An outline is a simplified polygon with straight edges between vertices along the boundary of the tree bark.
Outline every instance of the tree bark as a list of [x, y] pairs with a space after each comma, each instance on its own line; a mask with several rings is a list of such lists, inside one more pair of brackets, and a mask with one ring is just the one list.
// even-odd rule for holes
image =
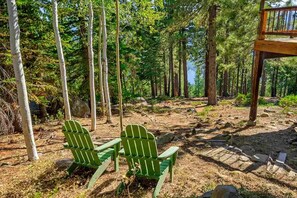
[[69, 101], [67, 83], [67, 77], [65, 63], [62, 45], [58, 25], [58, 9], [57, 0], [54, 0], [52, 1], [53, 5], [53, 25], [55, 37], [56, 45], [58, 53], [60, 69], [60, 73], [62, 85], [62, 91], [64, 102], [64, 111], [66, 120], [71, 120], [71, 114]]
[[33, 161], [39, 159], [35, 143], [34, 138], [32, 123], [27, 92], [25, 77], [22, 60], [20, 48], [20, 30], [18, 22], [17, 8], [15, 0], [7, 0], [7, 2], [9, 17], [10, 41], [10, 45], [13, 62], [14, 71], [16, 80], [18, 96], [18, 102], [20, 106], [20, 110], [22, 118], [22, 128], [24, 135], [25, 142], [28, 155], [28, 159]]
[[120, 43], [119, 39], [120, 33], [120, 27], [119, 10], [119, 4], [118, 0], [116, 0], [116, 21], [117, 25], [116, 32], [116, 56], [117, 74], [118, 92], [119, 107], [120, 121], [120, 130], [122, 133], [123, 129], [123, 118], [122, 95], [121, 75], [120, 58]]
[[164, 74], [164, 95], [168, 95], [167, 88], [167, 77], [165, 72]]
[[174, 75], [174, 67], [173, 52], [173, 41], [170, 41], [169, 48], [169, 68], [170, 72], [171, 88], [171, 96], [173, 97], [177, 96], [175, 94], [175, 90]]
[[110, 95], [109, 91], [108, 76], [108, 69], [107, 50], [107, 36], [106, 19], [104, 3], [104, 0], [102, 0], [102, 12], [103, 30], [102, 29], [103, 37], [103, 55], [102, 53], [103, 58], [102, 60], [103, 64], [104, 72], [103, 70], [104, 76], [103, 74], [104, 88], [104, 93], [106, 102], [107, 116], [107, 123], [112, 123], [111, 116], [112, 116], [111, 111]]
[[188, 87], [188, 78], [187, 74], [188, 76], [187, 65], [187, 40], [185, 36], [182, 41], [182, 57], [183, 69], [184, 85], [184, 94], [185, 98], [189, 98]]
[[175, 73], [175, 86], [176, 84], [175, 89], [175, 95], [178, 96], [179, 90], [179, 85], [178, 87], [179, 83], [178, 75], [179, 74]]
[[216, 14], [217, 6], [215, 5], [211, 5], [211, 7], [209, 9], [209, 23], [208, 36], [209, 56], [209, 72], [208, 77], [209, 75], [208, 84], [208, 105], [216, 105], [217, 103], [216, 83]]
[[102, 28], [103, 24], [102, 21], [101, 12], [99, 9], [99, 28], [98, 45], [98, 57], [99, 75], [99, 87], [100, 93], [101, 105], [101, 109], [102, 115], [104, 118], [105, 114], [105, 97], [104, 93], [103, 78], [103, 73], [102, 56]]
[[222, 96], [224, 97], [228, 97], [229, 93], [228, 95], [228, 83], [229, 79], [228, 70], [226, 70], [224, 71], [223, 82], [223, 92]]
[[239, 91], [239, 83], [240, 69], [240, 65], [238, 62], [237, 69], [237, 74], [236, 79], [237, 77], [236, 84], [236, 95], [238, 95]]
[[89, 13], [88, 32], [88, 48], [89, 68], [89, 75], [90, 91], [91, 111], [91, 131], [95, 131], [96, 129], [96, 100], [95, 89], [94, 70], [94, 62], [93, 43], [93, 11], [92, 2], [93, 1], [89, 0]]
[[182, 80], [182, 44], [181, 40], [179, 41], [178, 54], [179, 54], [178, 57], [179, 70], [178, 79], [179, 84], [178, 87], [178, 96], [180, 97], [182, 94], [182, 88], [181, 84]]
[[267, 81], [266, 75], [265, 64], [263, 67], [262, 76], [261, 87], [260, 96], [265, 96], [266, 90], [266, 79]]

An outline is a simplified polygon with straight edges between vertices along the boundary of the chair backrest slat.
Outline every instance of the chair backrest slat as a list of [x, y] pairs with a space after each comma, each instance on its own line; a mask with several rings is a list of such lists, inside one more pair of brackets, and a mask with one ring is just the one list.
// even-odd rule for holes
[[70, 121], [66, 121], [63, 127], [63, 132], [65, 136], [69, 146], [73, 154], [75, 161], [80, 163], [82, 164], [86, 164], [96, 166], [100, 166], [101, 162], [97, 154], [98, 153], [94, 151], [94, 145], [89, 132], [86, 128], [82, 127], [81, 124], [76, 121], [72, 120], [68, 120]]
[[150, 175], [148, 176], [160, 175], [160, 163], [157, 159], [158, 155], [156, 141], [154, 135], [146, 130], [146, 128], [140, 125], [128, 125], [125, 131], [123, 131], [121, 135], [122, 139], [122, 142], [127, 159], [130, 170], [136, 166], [135, 163], [139, 164], [140, 170], [141, 175]]

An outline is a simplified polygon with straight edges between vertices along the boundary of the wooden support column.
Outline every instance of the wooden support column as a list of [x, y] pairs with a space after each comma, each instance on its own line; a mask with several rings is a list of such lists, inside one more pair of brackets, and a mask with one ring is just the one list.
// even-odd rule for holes
[[264, 62], [264, 53], [259, 51], [256, 51], [256, 53], [253, 71], [252, 82], [252, 98], [251, 105], [249, 121], [253, 122], [256, 120], [257, 114], [258, 101], [259, 89], [260, 80], [263, 68]]

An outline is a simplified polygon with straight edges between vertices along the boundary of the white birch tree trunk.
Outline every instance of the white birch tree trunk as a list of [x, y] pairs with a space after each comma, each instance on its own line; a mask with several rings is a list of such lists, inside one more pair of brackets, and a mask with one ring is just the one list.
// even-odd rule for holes
[[103, 77], [104, 81], [104, 90], [106, 103], [107, 111], [107, 123], [111, 123], [112, 122], [111, 117], [112, 116], [111, 111], [111, 107], [109, 90], [108, 77], [108, 69], [107, 50], [107, 36], [106, 19], [104, 3], [104, 0], [102, 0], [102, 12], [103, 30], [103, 61], [104, 73]]
[[16, 80], [18, 96], [18, 102], [20, 106], [20, 110], [22, 118], [22, 127], [29, 160], [33, 161], [39, 159], [35, 143], [34, 138], [32, 123], [27, 92], [26, 84], [21, 55], [20, 46], [20, 30], [18, 22], [17, 8], [15, 0], [7, 0], [8, 9], [9, 17], [10, 41], [11, 53], [12, 54], [14, 71]]
[[120, 29], [119, 9], [119, 4], [118, 0], [116, 0], [116, 21], [117, 25], [116, 34], [116, 56], [117, 74], [118, 92], [119, 107], [120, 117], [120, 130], [122, 133], [123, 129], [123, 115], [122, 98], [122, 93], [121, 76], [120, 59], [120, 45], [119, 41]]
[[89, 0], [89, 13], [88, 32], [88, 49], [89, 67], [89, 75], [90, 91], [91, 109], [91, 131], [97, 130], [96, 129], [96, 102], [95, 91], [94, 72], [94, 62], [93, 43], [93, 11], [92, 2], [93, 1]]
[[71, 120], [71, 114], [69, 101], [67, 83], [67, 79], [65, 63], [63, 51], [62, 46], [61, 39], [58, 26], [58, 9], [57, 0], [53, 0], [52, 2], [53, 6], [53, 25], [55, 36], [56, 45], [59, 59], [60, 71], [61, 80], [62, 84], [62, 90], [64, 102], [64, 107], [65, 119], [67, 120]]
[[102, 22], [101, 11], [99, 11], [99, 29], [98, 46], [98, 56], [99, 74], [99, 86], [100, 90], [101, 106], [102, 115], [104, 118], [105, 114], [105, 98], [103, 82], [103, 76], [102, 53], [102, 26], [103, 26]]

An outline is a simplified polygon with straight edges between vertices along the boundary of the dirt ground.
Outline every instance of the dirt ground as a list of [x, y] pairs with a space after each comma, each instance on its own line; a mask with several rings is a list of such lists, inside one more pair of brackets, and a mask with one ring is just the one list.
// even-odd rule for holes
[[[142, 124], [158, 137], [162, 137], [168, 133], [174, 133], [173, 141], [159, 145], [159, 154], [171, 146], [180, 146], [173, 184], [167, 178], [161, 190], [160, 197], [199, 197], [205, 192], [213, 189], [220, 184], [236, 186], [243, 197], [273, 197], [282, 198], [297, 197], [297, 154], [296, 109], [292, 109], [288, 112], [278, 106], [260, 107], [258, 112], [259, 116], [256, 126], [250, 127], [246, 126], [248, 118], [249, 108], [232, 106], [232, 100], [221, 101], [219, 106], [207, 107], [203, 98], [189, 100], [172, 100], [159, 103], [153, 106], [127, 105], [124, 117], [124, 125], [131, 124]], [[38, 151], [41, 159], [33, 163], [27, 161], [25, 145], [21, 134], [1, 136], [0, 145], [0, 197], [115, 197], [115, 190], [127, 168], [125, 159], [120, 158], [120, 172], [114, 172], [112, 165], [98, 180], [93, 188], [89, 190], [85, 188], [88, 181], [95, 171], [82, 168], [78, 169], [71, 177], [66, 177], [66, 170], [72, 156], [70, 151], [63, 149], [64, 138], [61, 129], [63, 122], [54, 120], [43, 124], [34, 126], [34, 132]], [[119, 136], [119, 118], [114, 115], [112, 124], [105, 124], [105, 119], [98, 118], [96, 131], [91, 133], [95, 141], [103, 143]], [[136, 181], [130, 186], [130, 197], [150, 197], [156, 182]], [[270, 156], [270, 163], [255, 162], [251, 156], [256, 154], [264, 154]], [[286, 165], [276, 166], [275, 161], [279, 152], [287, 153]], [[90, 118], [77, 118], [86, 128], [90, 129]], [[122, 197], [128, 197], [126, 192]]]

